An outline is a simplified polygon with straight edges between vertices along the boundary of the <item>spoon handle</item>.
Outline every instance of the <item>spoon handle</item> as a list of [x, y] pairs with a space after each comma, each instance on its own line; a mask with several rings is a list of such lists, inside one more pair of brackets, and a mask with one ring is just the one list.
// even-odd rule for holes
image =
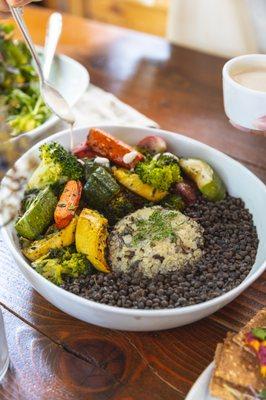
[[39, 57], [37, 53], [30, 34], [25, 23], [23, 16], [22, 10], [21, 8], [17, 8], [10, 6], [10, 10], [13, 17], [22, 33], [23, 37], [27, 44], [33, 58], [36, 64], [37, 70], [41, 83], [42, 85], [45, 82], [41, 64]]
[[62, 30], [62, 16], [60, 13], [56, 12], [50, 16], [48, 23], [45, 42], [44, 55], [43, 74], [45, 79], [48, 80], [52, 64], [57, 46]]

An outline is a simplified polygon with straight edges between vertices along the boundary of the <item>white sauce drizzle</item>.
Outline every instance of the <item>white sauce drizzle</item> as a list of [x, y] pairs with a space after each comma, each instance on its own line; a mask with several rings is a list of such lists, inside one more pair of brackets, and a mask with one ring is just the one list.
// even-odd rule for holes
[[164, 155], [169, 156], [177, 160], [178, 162], [179, 160], [179, 159], [175, 154], [168, 152], [163, 153]]
[[45, 102], [58, 117], [69, 125], [70, 131], [69, 135], [70, 141], [70, 149], [72, 153], [74, 145], [73, 131], [73, 127], [76, 121], [75, 116], [72, 111], [69, 105], [62, 95], [53, 87], [48, 84], [45, 84], [42, 91], [42, 95]]
[[104, 166], [109, 168], [110, 167], [110, 163], [109, 159], [102, 157], [96, 157], [94, 161], [96, 163], [101, 165], [105, 165]]
[[128, 153], [123, 156], [123, 161], [125, 164], [129, 164], [133, 162], [138, 155], [139, 153], [135, 150], [132, 151]]
[[70, 123], [69, 125], [70, 129], [70, 151], [73, 152], [74, 146], [74, 140], [73, 131], [74, 123]]
[[167, 152], [163, 152], [165, 153], [159, 153], [154, 156], [153, 159], [158, 160], [160, 157], [161, 156], [163, 155], [168, 156], [179, 161], [179, 158], [175, 155], [173, 153]]

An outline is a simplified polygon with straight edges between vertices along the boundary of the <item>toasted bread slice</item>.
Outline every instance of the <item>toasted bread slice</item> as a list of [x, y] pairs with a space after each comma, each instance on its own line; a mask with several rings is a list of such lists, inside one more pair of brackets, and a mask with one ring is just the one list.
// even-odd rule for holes
[[252, 395], [251, 391], [244, 388], [240, 386], [236, 386], [231, 383], [227, 382], [222, 379], [213, 377], [210, 387], [210, 391], [212, 396], [219, 398], [217, 399], [230, 400], [254, 400], [254, 395]]
[[216, 368], [219, 364], [221, 359], [223, 348], [223, 344], [221, 343], [219, 343], [216, 348], [214, 360]]
[[231, 333], [228, 334], [223, 344], [218, 344], [215, 353], [215, 369], [210, 384], [210, 391], [213, 396], [223, 400], [252, 400], [254, 397], [251, 392], [251, 387], [256, 392], [260, 392], [266, 385], [265, 379], [262, 378], [259, 368], [259, 363], [253, 351], [245, 345], [246, 334], [256, 327], [266, 327], [266, 308], [262, 308], [257, 314], [239, 333], [235, 335]]
[[245, 349], [250, 351], [253, 355], [253, 353], [252, 349], [249, 349], [245, 344], [245, 340], [247, 333], [251, 331], [254, 328], [259, 327], [266, 328], [266, 307], [265, 307], [258, 312], [239, 332], [239, 333], [234, 336], [233, 341], [239, 345], [240, 346], [245, 347]]
[[236, 387], [241, 387], [248, 390], [251, 385], [256, 392], [260, 392], [265, 386], [265, 382], [260, 373], [258, 361], [242, 347], [235, 343], [232, 339], [232, 334], [229, 334], [226, 339], [222, 348], [218, 350], [217, 362], [214, 374], [214, 378], [219, 378], [227, 382], [232, 384]]
[[213, 396], [223, 400], [254, 400], [254, 396], [249, 392], [251, 391], [245, 389], [241, 387], [237, 387], [228, 382], [227, 382], [222, 379], [214, 377], [212, 380], [210, 388], [211, 394]]

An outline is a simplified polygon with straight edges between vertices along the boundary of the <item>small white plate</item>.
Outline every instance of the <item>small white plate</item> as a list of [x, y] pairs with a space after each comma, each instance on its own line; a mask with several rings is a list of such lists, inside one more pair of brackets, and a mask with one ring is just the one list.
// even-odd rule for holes
[[185, 400], [217, 400], [217, 398], [210, 395], [209, 390], [209, 386], [211, 377], [214, 367], [214, 362], [212, 362], [202, 373], [194, 384], [187, 396]]
[[[53, 65], [49, 79], [49, 82], [55, 86], [67, 101], [70, 106], [74, 106], [86, 91], [89, 85], [90, 78], [87, 69], [82, 65], [73, 59], [67, 56], [61, 54], [57, 54], [54, 59]], [[15, 137], [14, 140], [22, 136], [26, 137], [30, 136], [32, 140], [38, 139], [43, 132], [46, 131], [57, 123], [59, 119], [56, 115], [52, 115], [48, 120], [38, 127], [30, 131]], [[43, 58], [43, 47], [35, 46], [41, 59]]]

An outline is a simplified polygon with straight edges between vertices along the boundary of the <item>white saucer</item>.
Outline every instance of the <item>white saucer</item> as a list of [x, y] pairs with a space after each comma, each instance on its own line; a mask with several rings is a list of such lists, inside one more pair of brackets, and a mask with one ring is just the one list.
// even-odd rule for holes
[[211, 377], [214, 367], [214, 362], [212, 362], [203, 372], [194, 384], [187, 396], [185, 400], [217, 400], [217, 398], [210, 395], [209, 390], [209, 385]]

